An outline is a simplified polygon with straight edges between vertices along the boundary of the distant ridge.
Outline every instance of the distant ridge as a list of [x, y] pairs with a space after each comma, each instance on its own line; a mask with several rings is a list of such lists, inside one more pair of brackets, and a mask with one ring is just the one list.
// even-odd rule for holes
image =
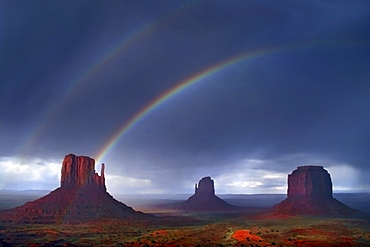
[[0, 192], [0, 194], [15, 194], [32, 195], [38, 195], [47, 194], [51, 192], [50, 190], [15, 190], [1, 189]]

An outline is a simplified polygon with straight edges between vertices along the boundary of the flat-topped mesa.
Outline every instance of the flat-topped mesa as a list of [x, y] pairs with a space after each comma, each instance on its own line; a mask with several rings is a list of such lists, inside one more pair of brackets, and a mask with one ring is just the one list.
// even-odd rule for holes
[[330, 175], [322, 166], [300, 166], [290, 174], [288, 176], [288, 198], [307, 198], [328, 199], [333, 198], [332, 191], [332, 183]]
[[215, 195], [214, 182], [210, 177], [204, 177], [199, 181], [199, 185], [195, 184], [195, 195], [209, 195], [207, 194]]
[[106, 191], [104, 172], [105, 165], [102, 164], [100, 177], [95, 171], [95, 160], [89, 157], [85, 156], [77, 156], [73, 154], [69, 154], [65, 156], [62, 164], [61, 175], [61, 188], [68, 187], [96, 187], [105, 191]]
[[294, 215], [351, 215], [359, 212], [341, 203], [333, 197], [332, 188], [332, 183], [330, 175], [322, 166], [300, 166], [288, 176], [288, 197], [284, 200], [272, 208], [275, 214]]

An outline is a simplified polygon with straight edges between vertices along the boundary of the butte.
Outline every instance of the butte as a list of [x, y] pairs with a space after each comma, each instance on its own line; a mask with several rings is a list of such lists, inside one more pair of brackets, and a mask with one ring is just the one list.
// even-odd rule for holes
[[105, 166], [102, 164], [100, 177], [95, 171], [95, 160], [85, 156], [77, 156], [73, 154], [66, 155], [62, 164], [61, 177], [61, 186], [45, 196], [18, 207], [0, 212], [0, 217], [2, 221], [8, 222], [37, 223], [80, 222], [103, 219], [136, 219], [150, 217], [143, 213], [139, 212], [116, 200], [107, 192], [105, 182], [104, 172]]
[[289, 175], [288, 176], [288, 184], [287, 199], [286, 199], [273, 207], [273, 212], [277, 214], [290, 215], [313, 215], [330, 216], [351, 215], [359, 212], [343, 204], [333, 197], [332, 188], [332, 183], [330, 175], [322, 166], [300, 166]]
[[218, 211], [231, 210], [237, 208], [234, 206], [229, 204], [215, 195], [214, 181], [209, 177], [204, 177], [199, 181], [198, 185], [195, 183], [195, 194], [190, 197], [185, 201], [175, 206], [176, 209], [196, 211]]

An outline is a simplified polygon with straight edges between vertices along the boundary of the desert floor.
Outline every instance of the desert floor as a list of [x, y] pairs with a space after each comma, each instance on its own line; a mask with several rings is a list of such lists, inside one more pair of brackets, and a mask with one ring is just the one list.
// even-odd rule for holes
[[[272, 216], [265, 213], [267, 208], [250, 207], [234, 212], [185, 212], [165, 209], [159, 204], [153, 206], [141, 204], [140, 210], [157, 216], [152, 219], [132, 221], [113, 219], [100, 219], [85, 223], [60, 223], [51, 225], [35, 224], [20, 224], [14, 223], [0, 224], [0, 246], [11, 244], [15, 246], [144, 246], [370, 246], [370, 218], [367, 213], [360, 217], [354, 218], [332, 217], [302, 217]], [[2, 200], [3, 203], [11, 203], [6, 200]]]

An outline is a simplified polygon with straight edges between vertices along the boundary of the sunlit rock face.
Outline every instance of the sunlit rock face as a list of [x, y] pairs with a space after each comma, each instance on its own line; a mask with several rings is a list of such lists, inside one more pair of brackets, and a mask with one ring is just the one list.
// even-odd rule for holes
[[273, 211], [278, 214], [299, 215], [347, 215], [357, 213], [357, 211], [343, 204], [334, 198], [333, 199], [332, 187], [332, 183], [330, 175], [322, 166], [300, 166], [289, 175], [288, 176], [288, 198], [273, 207]]
[[28, 202], [22, 206], [0, 212], [0, 221], [11, 222], [36, 223], [49, 223], [68, 222], [72, 221], [83, 222], [99, 219], [121, 218], [126, 219], [135, 219], [150, 217], [142, 213], [136, 211], [122, 203], [114, 199], [106, 190], [104, 175], [105, 167], [103, 163], [100, 177], [95, 171], [95, 160], [85, 156], [77, 156], [73, 154], [67, 154], [63, 160], [61, 174], [61, 186], [45, 196], [34, 201]]
[[100, 177], [95, 171], [95, 160], [89, 157], [85, 156], [77, 156], [73, 154], [65, 155], [62, 165], [61, 180], [61, 187], [96, 187], [101, 189], [105, 191], [106, 190], [105, 183], [104, 172], [105, 166], [106, 165], [102, 164]]
[[174, 206], [176, 209], [189, 210], [212, 211], [216, 211], [231, 210], [237, 208], [234, 206], [229, 204], [215, 195], [214, 181], [209, 177], [205, 177], [200, 180], [198, 184], [195, 185], [195, 194], [190, 197], [184, 202]]

